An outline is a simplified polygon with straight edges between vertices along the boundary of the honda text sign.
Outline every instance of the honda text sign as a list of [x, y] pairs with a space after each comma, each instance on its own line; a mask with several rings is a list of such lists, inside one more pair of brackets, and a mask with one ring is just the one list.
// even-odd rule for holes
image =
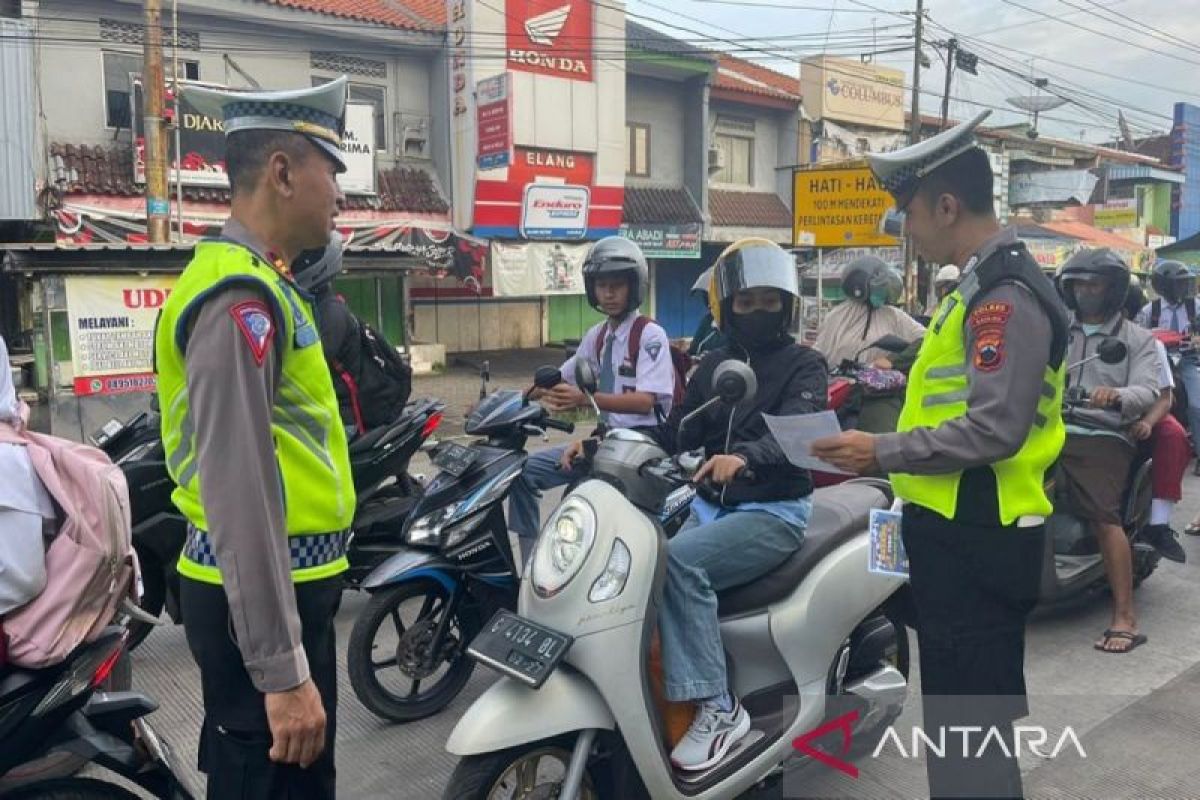
[[507, 58], [509, 68], [584, 81], [592, 81], [592, 0], [506, 0], [507, 30]]
[[582, 238], [586, 235], [590, 195], [588, 187], [572, 185], [532, 183], [526, 186], [522, 205], [521, 234], [526, 239], [561, 239]]

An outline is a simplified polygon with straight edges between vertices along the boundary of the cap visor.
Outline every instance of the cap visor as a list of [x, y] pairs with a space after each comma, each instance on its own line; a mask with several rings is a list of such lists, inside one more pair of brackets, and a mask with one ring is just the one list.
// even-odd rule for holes
[[347, 166], [344, 160], [343, 154], [340, 148], [327, 140], [305, 134], [306, 138], [315, 145], [328, 157], [336, 164], [338, 173], [343, 173], [347, 171]]

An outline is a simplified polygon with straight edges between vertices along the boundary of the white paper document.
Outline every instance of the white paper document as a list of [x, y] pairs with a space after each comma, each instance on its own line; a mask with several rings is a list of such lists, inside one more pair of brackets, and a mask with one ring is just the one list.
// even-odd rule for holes
[[826, 410], [817, 413], [787, 416], [762, 415], [770, 431], [783, 450], [790, 462], [799, 467], [824, 472], [842, 474], [852, 474], [812, 455], [811, 446], [812, 442], [840, 434], [841, 430], [835, 411]]

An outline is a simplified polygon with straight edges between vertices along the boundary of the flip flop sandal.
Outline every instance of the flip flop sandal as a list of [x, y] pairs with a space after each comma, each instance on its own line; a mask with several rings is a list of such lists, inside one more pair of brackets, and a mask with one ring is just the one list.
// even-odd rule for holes
[[[1104, 643], [1094, 644], [1094, 649], [1104, 653], [1115, 654], [1125, 654], [1148, 642], [1148, 636], [1141, 634], [1135, 634], [1125, 631], [1116, 631], [1109, 629], [1103, 632]], [[1129, 646], [1122, 650], [1115, 650], [1109, 649], [1105, 646], [1113, 639], [1119, 639], [1129, 641]]]
[[1184, 530], [1185, 534], [1193, 536], [1200, 536], [1200, 519], [1189, 524]]

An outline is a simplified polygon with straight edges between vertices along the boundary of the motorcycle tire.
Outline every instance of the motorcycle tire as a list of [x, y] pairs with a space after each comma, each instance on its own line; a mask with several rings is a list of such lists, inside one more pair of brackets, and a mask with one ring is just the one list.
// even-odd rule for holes
[[43, 781], [19, 787], [3, 795], [8, 800], [139, 800], [137, 795], [117, 785], [91, 778], [67, 778]]
[[[527, 744], [493, 753], [464, 757], [458, 762], [442, 795], [445, 800], [490, 800], [501, 797], [516, 800], [535, 797], [555, 797], [557, 789], [554, 783], [522, 787], [517, 777], [517, 766], [534, 758], [530, 780], [535, 780], [544, 773], [540, 770], [546, 758], [553, 758], [561, 764], [563, 777], [570, 760], [574, 737], [567, 736]], [[600, 765], [588, 762], [579, 796], [582, 800], [618, 800], [617, 795], [608, 791]]]
[[[440, 582], [430, 579], [416, 579], [375, 593], [355, 622], [348, 646], [348, 671], [353, 691], [366, 708], [381, 718], [398, 723], [412, 722], [435, 714], [449, 704], [465, 686], [475, 667], [475, 661], [466, 654], [465, 647], [478, 631], [481, 623], [473, 607], [465, 601], [459, 603], [451, 627], [456, 630], [457, 645], [445, 672], [436, 682], [431, 690], [419, 692], [422, 679], [417, 677], [409, 694], [401, 697], [380, 682], [379, 671], [390, 668], [401, 671], [398, 651], [389, 661], [375, 662], [372, 656], [375, 639], [380, 627], [390, 619], [401, 627], [399, 609], [404, 602], [416, 598], [426, 598], [426, 603], [440, 601], [443, 609], [450, 595]], [[408, 628], [436, 623], [437, 619], [422, 613]], [[406, 632], [397, 629], [397, 634], [402, 636]], [[442, 658], [437, 666], [448, 662]], [[428, 613], [436, 612], [437, 608], [430, 608]]]

